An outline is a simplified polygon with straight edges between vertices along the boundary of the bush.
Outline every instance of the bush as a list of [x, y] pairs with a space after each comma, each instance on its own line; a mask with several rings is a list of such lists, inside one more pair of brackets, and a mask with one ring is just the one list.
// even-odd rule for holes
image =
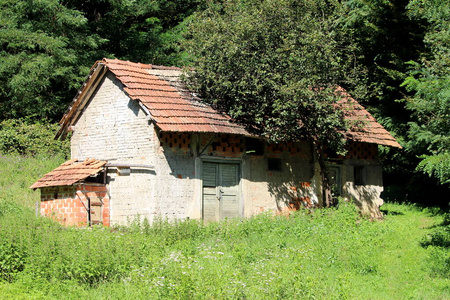
[[53, 155], [63, 153], [67, 158], [69, 153], [69, 138], [64, 141], [55, 140], [54, 137], [57, 129], [57, 125], [46, 122], [30, 122], [20, 119], [11, 119], [0, 122], [0, 152], [7, 154], [17, 154], [29, 156], [33, 156], [39, 154]]
[[14, 278], [17, 273], [23, 271], [25, 264], [25, 254], [21, 251], [14, 244], [2, 243], [0, 245], [0, 281], [6, 281], [11, 282]]
[[431, 275], [435, 277], [450, 278], [450, 251], [447, 249], [439, 247], [432, 247], [430, 255], [428, 260], [431, 273]]

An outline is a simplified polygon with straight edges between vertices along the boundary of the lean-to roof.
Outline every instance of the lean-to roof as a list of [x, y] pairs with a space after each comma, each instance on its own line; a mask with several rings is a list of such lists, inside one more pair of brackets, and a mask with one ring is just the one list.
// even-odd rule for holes
[[40, 179], [31, 186], [29, 187], [32, 189], [48, 187], [59, 186], [68, 186], [80, 183], [84, 180], [90, 176], [94, 176], [103, 170], [103, 168], [107, 162], [94, 159], [88, 159], [84, 161], [80, 162], [75, 159], [67, 161], [52, 171], [46, 174]]

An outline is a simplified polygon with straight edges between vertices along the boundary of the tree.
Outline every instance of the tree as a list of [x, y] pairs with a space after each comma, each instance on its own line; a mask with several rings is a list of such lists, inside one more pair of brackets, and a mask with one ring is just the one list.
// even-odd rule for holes
[[178, 40], [184, 28], [183, 20], [202, 4], [204, 0], [180, 0], [176, 1], [148, 0], [135, 1], [131, 0], [91, 0], [87, 1], [71, 0], [66, 1], [54, 0], [0, 0], [0, 120], [14, 118], [50, 119], [57, 120], [62, 114], [85, 78], [93, 62], [104, 57], [114, 57], [147, 63], [170, 64], [179, 64], [184, 56], [178, 45]]
[[180, 64], [183, 58], [183, 53], [177, 45], [184, 27], [183, 21], [203, 5], [204, 0], [175, 0], [171, 1], [159, 0], [92, 0], [88, 1], [68, 0], [66, 6], [79, 11], [87, 18], [89, 31], [96, 34], [107, 40], [99, 49], [99, 57], [116, 57], [122, 59], [154, 64], [175, 65]]
[[412, 17], [425, 19], [429, 23], [425, 41], [429, 51], [425, 52], [420, 62], [410, 62], [411, 70], [403, 85], [413, 92], [415, 96], [407, 98], [407, 108], [412, 111], [414, 119], [409, 125], [409, 148], [416, 149], [416, 153], [422, 154], [418, 169], [431, 176], [435, 177], [443, 184], [450, 184], [450, 59], [450, 38], [449, 34], [450, 28], [450, 4], [444, 0], [426, 0], [422, 1], [412, 0], [409, 5], [410, 12]]
[[0, 68], [0, 119], [15, 118], [27, 116], [41, 118], [58, 116], [63, 112], [61, 103], [75, 95], [76, 89], [88, 71], [86, 61], [92, 60], [92, 53], [102, 41], [95, 35], [89, 34], [86, 30], [86, 19], [77, 11], [68, 9], [57, 1], [50, 0], [36, 1], [22, 1], [0, 0], [0, 55], [1, 59]]
[[189, 27], [186, 46], [191, 57], [194, 70], [189, 76], [193, 88], [201, 93], [203, 99], [219, 109], [226, 112], [234, 119], [247, 125], [249, 129], [274, 141], [307, 139], [314, 145], [321, 168], [326, 206], [331, 205], [327, 174], [322, 151], [327, 147], [342, 153], [345, 142], [342, 134], [347, 128], [341, 111], [335, 108], [335, 104], [338, 98], [336, 86], [350, 86], [357, 71], [354, 65], [354, 50], [351, 40], [351, 32], [340, 30], [338, 23], [344, 7], [338, 1], [306, 0], [301, 1], [291, 0], [276, 1], [272, 0], [229, 0], [219, 4], [211, 4], [204, 12], [197, 14]]
[[[405, 61], [418, 59], [423, 51], [424, 22], [418, 19], [411, 19], [408, 14], [407, 4], [409, 0], [348, 0], [343, 3], [348, 6], [349, 12], [342, 20], [343, 26], [351, 27], [355, 33], [355, 39], [361, 52], [359, 61], [368, 70], [363, 78], [364, 88], [359, 98], [383, 126], [395, 135], [402, 144], [407, 137], [408, 123], [411, 119], [410, 112], [406, 108], [404, 102], [400, 101], [406, 93], [406, 89], [400, 87], [408, 70]], [[385, 148], [381, 153], [388, 164], [384, 164], [384, 171], [388, 173], [384, 178], [403, 178], [411, 176], [416, 165], [413, 154], [409, 155], [403, 151], [392, 150]], [[399, 173], [407, 176], [398, 176]]]

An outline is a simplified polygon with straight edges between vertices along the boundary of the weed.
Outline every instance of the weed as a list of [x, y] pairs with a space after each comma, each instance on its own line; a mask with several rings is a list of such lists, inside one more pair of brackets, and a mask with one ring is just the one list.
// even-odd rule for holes
[[5, 281], [12, 282], [16, 274], [24, 270], [25, 260], [26, 254], [22, 251], [24, 250], [19, 248], [13, 244], [0, 243], [0, 281], [4, 280]]
[[[35, 216], [34, 203], [40, 199], [38, 194], [25, 188], [62, 161], [63, 157], [55, 157], [43, 162], [40, 158], [26, 158], [14, 155], [0, 157], [0, 265], [3, 271], [0, 286], [1, 292], [9, 298], [52, 299], [160, 299], [343, 299], [450, 299], [449, 254], [445, 233], [446, 223], [439, 223], [445, 216], [435, 215], [411, 205], [385, 204], [385, 210], [389, 212], [383, 222], [372, 222], [361, 217], [352, 204], [341, 202], [339, 209], [294, 212], [289, 218], [264, 213], [247, 219], [233, 219], [205, 224], [197, 220], [182, 220], [172, 221], [158, 219], [151, 223], [144, 219], [136, 219], [127, 226], [108, 228], [97, 227], [90, 229], [65, 228], [49, 219]], [[425, 248], [421, 246], [420, 241], [430, 242]]]

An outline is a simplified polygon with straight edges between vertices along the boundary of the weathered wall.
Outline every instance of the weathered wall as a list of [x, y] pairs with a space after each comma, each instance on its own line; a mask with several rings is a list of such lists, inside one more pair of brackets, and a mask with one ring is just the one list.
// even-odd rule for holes
[[99, 88], [94, 94], [81, 116], [75, 123], [71, 143], [71, 154], [73, 158], [83, 159], [93, 157], [110, 161], [139, 161], [146, 162], [152, 153], [153, 149], [149, 139], [152, 133], [152, 129], [148, 126], [149, 122], [146, 118], [145, 114], [136, 101], [132, 100], [126, 95], [120, 82], [109, 72], [101, 83]]
[[[354, 202], [358, 207], [362, 213], [376, 219], [382, 218], [379, 208], [384, 202], [380, 197], [382, 190], [383, 192], [382, 171], [381, 166], [374, 161], [370, 162], [366, 161], [350, 161], [344, 166], [343, 173], [343, 197]], [[355, 166], [363, 168], [364, 185], [355, 185]]]
[[[146, 218], [152, 221], [155, 217], [170, 218], [186, 218], [192, 206], [194, 189], [193, 181], [194, 171], [194, 161], [189, 151], [189, 145], [185, 144], [180, 146], [185, 150], [178, 152], [179, 144], [170, 145], [179, 135], [169, 136], [167, 144], [163, 145], [158, 136], [153, 125], [148, 120], [145, 113], [136, 101], [130, 99], [123, 90], [121, 83], [112, 75], [108, 74], [92, 98], [79, 120], [75, 124], [71, 142], [72, 158], [83, 159], [90, 157], [107, 160], [111, 163], [136, 164], [154, 167], [130, 167], [130, 174], [120, 175], [117, 168], [109, 167], [107, 173], [107, 181], [111, 203], [111, 224], [126, 224], [138, 216], [142, 219]], [[168, 151], [169, 147], [176, 151]]]
[[97, 199], [102, 202], [101, 215], [102, 224], [105, 226], [110, 226], [109, 217], [109, 199], [108, 199], [105, 186], [93, 186], [85, 185], [83, 186], [66, 186], [43, 188], [41, 190], [41, 195], [40, 212], [42, 216], [50, 217], [67, 226], [87, 226], [88, 222], [88, 215], [87, 211], [88, 203], [87, 197], [93, 199]]
[[[201, 161], [207, 161], [216, 158], [226, 158], [241, 163], [241, 188], [242, 215], [248, 217], [263, 211], [281, 211], [286, 209], [292, 202], [293, 187], [296, 187], [298, 192], [295, 196], [306, 197], [312, 201], [317, 200], [315, 193], [310, 186], [309, 187], [312, 173], [310, 162], [310, 148], [307, 143], [289, 143], [271, 144], [263, 143], [263, 152], [258, 154], [248, 151], [245, 138], [231, 135], [221, 135], [215, 136], [211, 134], [203, 134], [200, 138], [200, 149], [204, 150], [201, 156]], [[270, 170], [268, 166], [268, 158], [276, 158], [281, 160], [281, 170]]]
[[[379, 208], [384, 203], [380, 196], [383, 190], [382, 171], [377, 152], [377, 145], [373, 144], [355, 143], [349, 144], [349, 151], [345, 160], [342, 161], [342, 167], [341, 171], [342, 179], [342, 196], [348, 200], [353, 201], [360, 209], [362, 213], [373, 218], [382, 218]], [[354, 170], [359, 167], [358, 171]], [[356, 176], [360, 177], [357, 180]]]
[[[299, 188], [297, 196], [308, 198], [311, 202], [317, 202], [320, 190], [314, 180], [311, 159], [311, 149], [307, 143], [288, 143], [265, 145], [263, 154], [255, 155], [248, 153], [245, 145], [245, 138], [231, 135], [222, 135], [190, 133], [161, 133], [155, 128], [137, 102], [129, 98], [123, 90], [123, 86], [110, 72], [103, 81], [75, 125], [71, 143], [72, 158], [85, 159], [90, 157], [107, 160], [111, 163], [132, 164], [144, 165], [144, 167], [131, 167], [129, 173], [120, 173], [116, 167], [109, 167], [107, 171], [107, 183], [110, 200], [110, 212], [111, 224], [126, 224], [138, 216], [152, 221], [159, 217], [172, 219], [193, 218], [200, 218], [202, 210], [201, 163], [210, 159], [231, 159], [240, 163], [242, 179], [240, 185], [242, 209], [241, 214], [246, 217], [265, 210], [282, 210], [290, 205], [293, 186]], [[350, 150], [347, 159], [339, 158], [342, 173], [343, 193], [345, 197], [365, 200], [356, 203], [364, 210], [379, 206], [380, 200], [379, 195], [382, 189], [380, 169], [376, 160], [376, 147], [359, 144]], [[357, 186], [352, 183], [353, 165], [366, 165], [366, 186]], [[281, 158], [281, 171], [272, 171], [268, 169], [267, 158]]]
[[[243, 166], [243, 182], [245, 202], [245, 216], [250, 216], [262, 211], [283, 211], [292, 204], [292, 196], [302, 196], [314, 199], [312, 190], [308, 187], [311, 180], [312, 175], [309, 157], [309, 147], [305, 144], [296, 144], [287, 145], [284, 143], [280, 145], [266, 145], [265, 155], [261, 156], [253, 156], [249, 155], [245, 157], [245, 162]], [[281, 170], [269, 170], [268, 165], [268, 158], [277, 158], [281, 159]], [[294, 188], [298, 191], [298, 195], [296, 195]]]

